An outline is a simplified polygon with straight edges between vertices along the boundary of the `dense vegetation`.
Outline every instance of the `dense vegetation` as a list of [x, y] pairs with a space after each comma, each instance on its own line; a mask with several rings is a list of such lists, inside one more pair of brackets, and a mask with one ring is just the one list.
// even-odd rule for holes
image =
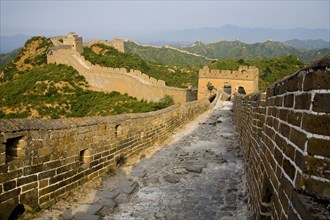
[[249, 44], [238, 41], [220, 41], [215, 43], [205, 44], [197, 42], [192, 46], [182, 48], [183, 50], [202, 55], [210, 58], [223, 60], [224, 59], [245, 59], [250, 60], [267, 58], [285, 56], [294, 55], [298, 57], [305, 62], [311, 62], [315, 60], [319, 59], [330, 53], [330, 48], [319, 49], [313, 50], [309, 50], [296, 48], [279, 42], [267, 41], [266, 42]]
[[259, 90], [264, 90], [273, 83], [282, 78], [295, 72], [304, 67], [305, 64], [297, 57], [292, 55], [287, 57], [267, 58], [256, 60], [242, 60], [244, 59], [236, 60], [228, 60], [218, 61], [214, 62], [209, 65], [211, 69], [230, 70], [234, 70], [238, 69], [239, 65], [256, 66], [259, 70]]
[[60, 65], [49, 64], [27, 70], [13, 79], [5, 83], [0, 84], [0, 118], [24, 118], [29, 117], [46, 118], [78, 117], [99, 115], [104, 116], [124, 113], [145, 112], [161, 109], [173, 104], [173, 99], [166, 97], [159, 103], [149, 102], [143, 100], [139, 101], [135, 98], [115, 92], [108, 93], [92, 91], [88, 89], [88, 85], [84, 77], [71, 67]]
[[129, 71], [131, 69], [139, 70], [144, 73], [151, 77], [165, 81], [166, 85], [174, 87], [185, 88], [190, 84], [196, 87], [198, 82], [198, 71], [199, 67], [183, 67], [168, 65], [164, 65], [147, 62], [140, 58], [140, 57], [125, 53], [120, 52], [112, 47], [102, 44], [93, 44], [90, 48], [86, 47], [84, 49], [83, 56], [93, 64], [97, 64], [103, 66], [117, 68], [125, 68]]
[[166, 65], [190, 66], [195, 66], [206, 65], [212, 61], [201, 56], [191, 55], [193, 54], [183, 53], [177, 49], [162, 47], [142, 46], [130, 41], [127, 42], [125, 42], [125, 52], [134, 55], [141, 57], [144, 61], [155, 63]]

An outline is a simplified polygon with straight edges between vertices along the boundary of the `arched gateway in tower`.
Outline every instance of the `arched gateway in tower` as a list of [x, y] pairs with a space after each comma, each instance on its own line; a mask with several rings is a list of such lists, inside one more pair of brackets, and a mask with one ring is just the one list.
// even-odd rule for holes
[[211, 70], [206, 66], [199, 71], [198, 92], [198, 99], [208, 98], [213, 95], [220, 91], [221, 91], [229, 95], [236, 93], [242, 94], [246, 94], [253, 93], [258, 91], [258, 84], [259, 70], [254, 66], [239, 66], [239, 69], [234, 71], [228, 70]]

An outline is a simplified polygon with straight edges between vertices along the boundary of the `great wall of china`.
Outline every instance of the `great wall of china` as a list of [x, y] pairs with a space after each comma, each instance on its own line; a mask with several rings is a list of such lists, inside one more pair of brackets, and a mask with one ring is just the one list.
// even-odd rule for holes
[[[49, 50], [47, 56], [47, 63], [64, 64], [71, 66], [75, 69], [82, 75], [85, 77], [92, 89], [110, 92], [113, 91], [117, 91], [121, 93], [126, 93], [139, 99], [144, 99], [150, 101], [158, 101], [166, 95], [172, 96], [176, 104], [183, 103], [195, 100], [197, 99], [197, 93], [191, 89], [183, 89], [166, 86], [164, 81], [155, 79], [137, 70], [132, 70], [128, 72], [125, 68], [110, 68], [93, 65], [82, 56], [79, 51], [82, 51], [82, 42], [80, 37], [78, 37], [73, 33], [67, 37], [70, 38], [67, 44], [61, 45], [57, 42], [55, 47]], [[91, 45], [95, 43], [105, 43], [102, 41], [92, 41], [87, 44]], [[115, 41], [117, 48], [121, 48], [119, 42]], [[113, 45], [115, 43], [109, 43], [109, 45]]]
[[[330, 183], [330, 72], [330, 55], [308, 67], [268, 87], [267, 92], [234, 96], [234, 117], [245, 159], [250, 197], [250, 203], [254, 219], [329, 219]], [[206, 98], [189, 103], [185, 90], [173, 88], [173, 96], [178, 97], [175, 101], [183, 103], [155, 112], [140, 114], [127, 114], [108, 117], [91, 117], [48, 120], [38, 119], [0, 119], [0, 219], [6, 219], [18, 205], [23, 204], [36, 209], [47, 207], [58, 198], [63, 197], [76, 188], [116, 167], [116, 162], [122, 157], [128, 158], [158, 142], [164, 142], [174, 130], [211, 107]], [[161, 82], [149, 78], [138, 72], [127, 73], [125, 69], [116, 69], [96, 67], [84, 60], [78, 52], [59, 48], [51, 51], [49, 62], [67, 64], [71, 65], [87, 78], [88, 82], [97, 89], [106, 90], [104, 81], [112, 82], [125, 80], [127, 88], [116, 88], [128, 93], [130, 85], [145, 95], [158, 94], [163, 95], [172, 90]], [[114, 72], [111, 77], [106, 74], [110, 72]]]
[[56, 198], [65, 196], [72, 190], [116, 167], [116, 161], [121, 157], [129, 158], [158, 142], [162, 142], [172, 134], [174, 130], [208, 109], [209, 103], [206, 99], [174, 106], [155, 112], [140, 114], [130, 114], [107, 117], [90, 117], [52, 120], [34, 119], [18, 119], [0, 120], [1, 133], [0, 138], [1, 145], [0, 158], [0, 219], [7, 219], [14, 208], [19, 204], [25, 204], [35, 209], [39, 207], [47, 207], [54, 202]]

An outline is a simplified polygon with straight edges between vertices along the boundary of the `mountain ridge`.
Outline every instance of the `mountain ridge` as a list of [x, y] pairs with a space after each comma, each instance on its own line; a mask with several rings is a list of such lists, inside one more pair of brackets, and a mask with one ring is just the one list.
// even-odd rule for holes
[[293, 39], [292, 40], [284, 41], [283, 43], [297, 48], [306, 49], [317, 49], [330, 48], [330, 41], [325, 41], [321, 39], [314, 40], [310, 39], [305, 40]]
[[[191, 45], [187, 46], [176, 46], [177, 50], [171, 52], [172, 45], [163, 47], [150, 45], [139, 46], [140, 44], [130, 41], [129, 43], [125, 43], [125, 51], [128, 53], [139, 56], [145, 60], [157, 63], [179, 65], [204, 65], [206, 61], [211, 61], [215, 59], [260, 59], [264, 58], [294, 55], [298, 57], [305, 62], [310, 62], [324, 56], [330, 52], [330, 48], [314, 49], [306, 49], [298, 48], [276, 41], [269, 41], [254, 43], [245, 43], [237, 40], [235, 41], [230, 41], [224, 40], [206, 44], [200, 41], [197, 41]], [[187, 52], [196, 59], [205, 59], [197, 62], [193, 61], [190, 63], [188, 58], [182, 55]], [[161, 59], [157, 57], [167, 48], [167, 55], [168, 59], [165, 59], [163, 55]], [[179, 52], [181, 57], [180, 59], [174, 54]]]
[[[329, 40], [329, 29], [321, 28], [315, 29], [311, 29], [299, 27], [295, 28], [287, 29], [263, 28], [264, 27], [241, 27], [234, 25], [229, 24], [224, 26], [216, 27], [204, 27], [192, 29], [162, 31], [149, 35], [149, 37], [144, 37], [143, 43], [152, 42], [154, 38], [158, 41], [165, 41], [169, 42], [174, 41], [188, 41], [193, 42], [197, 40], [210, 43], [219, 40], [239, 40], [244, 42], [251, 43], [260, 42], [268, 40], [281, 41], [281, 42], [293, 39], [302, 39], [300, 40], [312, 39], [313, 40], [322, 39], [326, 41]], [[143, 36], [138, 37], [143, 39]]]

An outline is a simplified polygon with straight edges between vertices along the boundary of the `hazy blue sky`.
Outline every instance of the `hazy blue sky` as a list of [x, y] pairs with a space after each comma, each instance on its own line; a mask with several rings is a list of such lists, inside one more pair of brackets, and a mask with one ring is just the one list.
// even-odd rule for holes
[[315, 29], [320, 28], [329, 29], [329, 0], [321, 1], [314, 0], [310, 1], [208, 1], [86, 1], [29, 1], [1, 0], [1, 35], [12, 35], [20, 33], [28, 35], [64, 35], [72, 30], [85, 37], [93, 37], [110, 39], [115, 36], [120, 37], [128, 37], [140, 34], [146, 34], [158, 31], [169, 30], [175, 30], [204, 27], [216, 27], [231, 24], [243, 27], [266, 27], [280, 29], [302, 27]]

